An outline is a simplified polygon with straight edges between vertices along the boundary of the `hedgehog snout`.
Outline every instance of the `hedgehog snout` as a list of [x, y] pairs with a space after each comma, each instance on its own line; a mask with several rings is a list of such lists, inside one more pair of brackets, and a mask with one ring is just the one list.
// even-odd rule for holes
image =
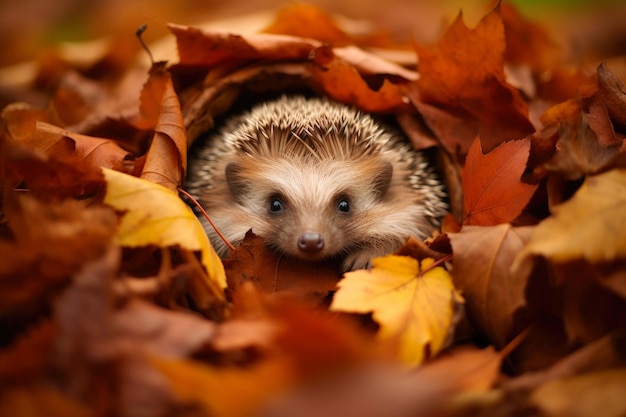
[[298, 247], [301, 251], [309, 253], [313, 253], [320, 252], [324, 247], [324, 240], [323, 236], [319, 233], [315, 232], [304, 232], [299, 236], [298, 241]]

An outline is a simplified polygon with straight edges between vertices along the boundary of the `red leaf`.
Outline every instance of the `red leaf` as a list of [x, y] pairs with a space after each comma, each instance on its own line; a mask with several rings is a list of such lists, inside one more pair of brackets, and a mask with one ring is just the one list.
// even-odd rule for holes
[[486, 155], [482, 153], [480, 140], [476, 139], [469, 151], [462, 177], [464, 196], [464, 224], [488, 226], [511, 222], [521, 213], [534, 193], [537, 186], [522, 183], [520, 178], [525, 168], [530, 149], [530, 139], [526, 138], [522, 140], [504, 143]]

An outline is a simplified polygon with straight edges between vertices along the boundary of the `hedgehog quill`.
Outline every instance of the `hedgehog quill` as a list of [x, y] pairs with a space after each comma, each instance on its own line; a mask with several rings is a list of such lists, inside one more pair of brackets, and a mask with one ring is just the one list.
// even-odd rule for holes
[[[234, 245], [239, 244], [250, 229], [281, 255], [312, 261], [337, 257], [341, 259], [342, 271], [366, 268], [373, 257], [385, 255], [399, 248], [410, 235], [423, 239], [429, 236], [447, 210], [445, 189], [428, 160], [421, 152], [413, 150], [402, 134], [377, 122], [374, 118], [351, 107], [327, 99], [283, 96], [279, 99], [259, 104], [249, 111], [228, 120], [218, 132], [209, 136], [190, 157], [187, 190], [200, 202], [223, 235]], [[206, 221], [201, 219], [212, 244], [220, 256], [227, 255], [228, 247]]]

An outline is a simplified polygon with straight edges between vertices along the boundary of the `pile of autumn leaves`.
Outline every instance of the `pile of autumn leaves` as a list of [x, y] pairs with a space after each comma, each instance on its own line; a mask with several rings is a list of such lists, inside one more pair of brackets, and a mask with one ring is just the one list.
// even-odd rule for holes
[[[515, 415], [598, 415], [598, 403], [609, 416], [625, 414], [624, 332], [626, 285], [626, 177], [623, 140], [626, 132], [626, 87], [604, 64], [591, 76], [563, 65], [544, 30], [524, 20], [508, 4], [499, 4], [470, 30], [458, 16], [437, 45], [389, 54], [382, 36], [355, 36], [342, 31], [322, 10], [302, 5], [282, 10], [262, 34], [243, 35], [211, 32], [170, 24], [178, 45], [178, 64], [155, 63], [149, 71], [130, 59], [131, 53], [115, 45], [96, 62], [80, 66], [59, 56], [45, 56], [32, 89], [51, 96], [46, 108], [16, 102], [3, 109], [0, 168], [3, 189], [0, 228], [0, 415], [246, 416], [253, 415]], [[372, 270], [352, 272], [338, 282], [335, 265], [308, 266], [275, 257], [252, 235], [222, 263], [214, 254], [197, 220], [177, 195], [185, 175], [187, 147], [241, 96], [280, 91], [311, 90], [370, 112], [392, 114], [417, 149], [438, 147], [438, 162], [450, 192], [451, 213], [443, 222], [442, 232], [425, 243], [411, 241], [396, 254], [374, 260]], [[388, 56], [415, 60], [419, 56], [418, 71], [391, 61]], [[139, 107], [128, 91], [141, 91]]]

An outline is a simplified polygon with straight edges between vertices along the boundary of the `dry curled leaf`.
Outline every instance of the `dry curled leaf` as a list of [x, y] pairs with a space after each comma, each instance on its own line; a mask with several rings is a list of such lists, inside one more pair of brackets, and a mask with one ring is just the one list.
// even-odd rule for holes
[[[206, 269], [208, 276], [207, 287], [213, 291], [217, 288], [222, 289], [226, 287], [226, 281], [222, 264], [219, 258], [211, 246], [207, 237], [200, 223], [189, 207], [174, 193], [156, 184], [107, 169], [103, 170], [107, 184], [107, 190], [104, 203], [124, 213], [117, 232], [117, 240], [121, 246], [134, 247], [154, 245], [158, 247], [167, 247], [177, 245], [184, 249], [191, 251], [200, 251], [202, 264]], [[219, 297], [219, 292], [213, 294]]]

